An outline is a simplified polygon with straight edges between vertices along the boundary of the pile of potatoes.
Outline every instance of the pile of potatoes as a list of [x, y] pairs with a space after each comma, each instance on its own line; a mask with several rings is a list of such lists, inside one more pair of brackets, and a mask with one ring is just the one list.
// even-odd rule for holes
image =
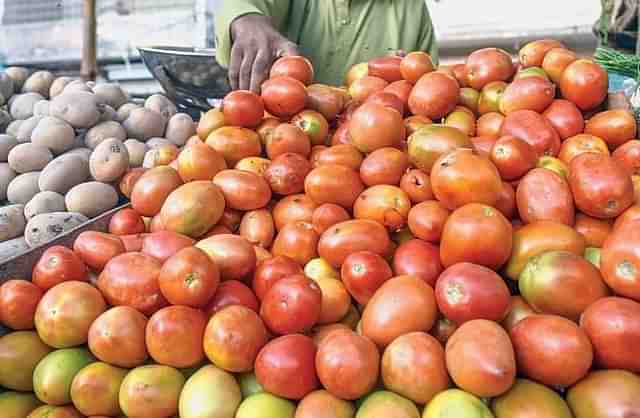
[[195, 123], [188, 114], [178, 113], [175, 105], [163, 95], [153, 95], [143, 103], [134, 103], [119, 85], [85, 82], [68, 77], [56, 77], [46, 70], [30, 73], [26, 68], [12, 67], [0, 74], [0, 202], [0, 260], [43, 243], [117, 206], [121, 199], [117, 185], [123, 174], [133, 167], [153, 167], [157, 161], [160, 148], [169, 147], [178, 150], [195, 132]]

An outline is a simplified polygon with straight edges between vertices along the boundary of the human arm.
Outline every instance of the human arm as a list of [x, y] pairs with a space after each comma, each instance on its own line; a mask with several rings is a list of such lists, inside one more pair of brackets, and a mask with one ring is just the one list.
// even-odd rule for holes
[[233, 89], [248, 89], [258, 92], [261, 84], [267, 77], [271, 65], [278, 56], [298, 54], [297, 46], [282, 35], [290, 7], [290, 0], [234, 0], [224, 1], [215, 14], [216, 44], [216, 55], [219, 62], [229, 70], [229, 81]]

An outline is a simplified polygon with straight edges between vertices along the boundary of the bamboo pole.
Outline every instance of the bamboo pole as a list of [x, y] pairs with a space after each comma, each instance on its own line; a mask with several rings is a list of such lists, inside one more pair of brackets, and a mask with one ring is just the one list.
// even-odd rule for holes
[[96, 8], [96, 0], [84, 0], [83, 15], [83, 44], [81, 68], [81, 77], [86, 81], [95, 81], [97, 74], [97, 31]]

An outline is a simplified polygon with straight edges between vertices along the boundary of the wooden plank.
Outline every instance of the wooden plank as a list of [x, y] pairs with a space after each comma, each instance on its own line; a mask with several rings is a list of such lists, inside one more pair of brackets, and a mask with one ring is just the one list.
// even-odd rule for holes
[[96, 8], [96, 0], [84, 0], [83, 19], [83, 44], [81, 70], [81, 77], [86, 81], [95, 81], [97, 74], [97, 31]]
[[129, 207], [129, 202], [111, 210], [73, 229], [51, 241], [38, 247], [33, 248], [27, 251], [17, 255], [5, 261], [0, 264], [0, 284], [12, 279], [20, 279], [31, 280], [31, 273], [34, 266], [47, 248], [56, 245], [62, 245], [71, 248], [75, 240], [80, 233], [87, 231], [107, 231], [109, 222], [114, 214], [120, 210]]

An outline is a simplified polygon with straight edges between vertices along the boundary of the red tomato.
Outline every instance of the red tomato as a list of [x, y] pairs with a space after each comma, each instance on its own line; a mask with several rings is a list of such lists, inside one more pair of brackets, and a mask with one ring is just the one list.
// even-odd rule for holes
[[28, 330], [34, 328], [34, 317], [36, 310], [38, 304], [43, 295], [43, 291], [36, 285], [26, 280], [9, 280], [0, 287], [0, 323], [14, 330]]
[[153, 257], [162, 262], [164, 262], [183, 248], [189, 247], [194, 245], [196, 241], [193, 239], [184, 235], [170, 231], [158, 231], [145, 236], [143, 240], [142, 253]]
[[413, 239], [400, 245], [396, 251], [393, 260], [393, 269], [396, 275], [413, 275], [420, 278], [430, 285], [434, 285], [443, 268], [440, 259], [440, 252], [438, 247], [430, 243], [417, 239]]
[[287, 76], [278, 76], [263, 82], [261, 96], [264, 102], [265, 108], [269, 113], [279, 118], [290, 118], [304, 109], [306, 103], [307, 95], [305, 85], [294, 78]]
[[179, 368], [193, 367], [200, 364], [204, 357], [202, 341], [206, 324], [205, 314], [200, 310], [184, 306], [171, 306], [158, 310], [149, 320], [146, 327], [146, 344], [150, 355], [157, 363]]
[[310, 337], [298, 334], [293, 334], [276, 338], [263, 347], [256, 359], [255, 366], [255, 372], [258, 382], [263, 386], [265, 390], [278, 396], [297, 400], [301, 399], [320, 386], [315, 366], [316, 346]]
[[296, 261], [289, 257], [283, 255], [279, 255], [259, 263], [254, 274], [252, 286], [255, 294], [259, 300], [263, 300], [266, 294], [277, 281], [286, 277], [297, 274], [303, 274], [303, 269]]
[[144, 237], [148, 234], [142, 233], [143, 234], [121, 235], [120, 238], [125, 248], [125, 252], [140, 252], [142, 249]]
[[355, 298], [358, 303], [365, 305], [371, 298], [375, 292], [384, 282], [392, 277], [393, 273], [388, 263], [378, 254], [368, 251], [360, 251], [351, 254], [346, 258], [341, 268], [341, 277], [344, 284], [351, 295]]
[[258, 313], [259, 308], [259, 303], [255, 295], [249, 287], [236, 280], [227, 280], [220, 283], [213, 298], [205, 308], [205, 312], [210, 316], [227, 306], [234, 305], [242, 305], [247, 307]]
[[160, 289], [165, 298], [173, 305], [184, 305], [199, 308], [206, 306], [216, 292], [220, 281], [220, 276], [218, 268], [205, 252], [195, 247], [186, 247], [168, 259], [163, 265], [158, 278]]
[[105, 233], [92, 231], [85, 231], [78, 236], [75, 241], [73, 247], [74, 252], [79, 256], [86, 265], [98, 271], [102, 270], [109, 260], [125, 252], [126, 250], [122, 240], [117, 236]]
[[253, 92], [244, 90], [238, 90], [230, 93], [223, 99], [222, 108], [225, 123], [229, 126], [235, 126], [247, 128], [254, 128], [258, 126], [262, 120], [264, 113], [264, 105], [261, 98]]
[[321, 311], [322, 294], [318, 285], [312, 280], [303, 275], [293, 275], [278, 281], [274, 284], [264, 297], [260, 311], [261, 316], [270, 330], [275, 333], [281, 335], [307, 331], [319, 320]]
[[43, 290], [49, 289], [60, 283], [67, 281], [88, 281], [88, 276], [87, 267], [76, 253], [69, 249], [63, 246], [54, 246], [47, 249], [34, 267], [32, 274], [32, 282]]
[[314, 80], [314, 69], [310, 61], [306, 57], [300, 56], [284, 56], [275, 61], [270, 71], [270, 78], [285, 76], [291, 77], [307, 85], [308, 85]]
[[133, 234], [144, 233], [146, 228], [142, 218], [135, 210], [126, 208], [119, 211], [112, 217], [109, 223], [109, 233], [116, 235], [129, 235]]

